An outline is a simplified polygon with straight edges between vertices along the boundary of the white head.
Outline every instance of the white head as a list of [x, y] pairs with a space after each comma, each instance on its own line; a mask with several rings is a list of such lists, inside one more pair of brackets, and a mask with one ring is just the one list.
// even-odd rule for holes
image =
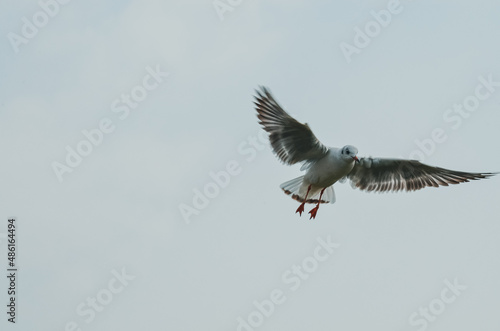
[[359, 162], [359, 160], [357, 157], [357, 155], [358, 151], [356, 147], [349, 145], [345, 145], [341, 150], [341, 157], [347, 161], [352, 161]]

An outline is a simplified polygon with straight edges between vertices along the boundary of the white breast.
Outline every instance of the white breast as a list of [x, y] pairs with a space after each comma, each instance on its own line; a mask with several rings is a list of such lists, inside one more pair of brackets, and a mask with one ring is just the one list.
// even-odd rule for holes
[[321, 187], [327, 187], [333, 185], [335, 182], [349, 174], [354, 166], [354, 160], [347, 160], [342, 157], [339, 149], [335, 148], [330, 148], [327, 155], [312, 165], [308, 170], [304, 178], [308, 183]]

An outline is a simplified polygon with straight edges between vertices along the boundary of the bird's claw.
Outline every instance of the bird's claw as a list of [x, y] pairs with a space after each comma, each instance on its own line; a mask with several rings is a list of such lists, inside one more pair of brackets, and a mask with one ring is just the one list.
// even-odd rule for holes
[[311, 213], [310, 219], [315, 219], [317, 212], [319, 208], [319, 205], [317, 205], [317, 206], [310, 210], [309, 213], [310, 215]]
[[304, 207], [305, 203], [301, 203], [301, 204], [296, 211], [296, 213], [299, 213], [300, 217], [303, 211], [304, 213]]

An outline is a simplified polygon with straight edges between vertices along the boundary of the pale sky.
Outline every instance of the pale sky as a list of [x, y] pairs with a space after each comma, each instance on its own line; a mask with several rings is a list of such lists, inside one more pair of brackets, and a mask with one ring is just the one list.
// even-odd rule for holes
[[7, 321], [8, 285], [6, 276], [0, 283], [0, 302], [4, 303], [0, 323], [1, 330], [185, 330], [390, 331], [394, 330], [497, 331], [500, 327], [500, 216], [500, 178], [411, 193], [371, 194], [352, 189], [348, 183], [335, 185], [337, 203], [320, 207], [316, 221], [294, 213], [299, 204], [281, 192], [278, 185], [301, 175], [300, 166], [284, 166], [275, 158], [258, 124], [252, 102], [255, 87], [266, 85], [288, 112], [309, 125], [325, 145], [339, 147], [349, 144], [358, 147], [359, 156], [419, 157], [427, 164], [470, 172], [500, 172], [500, 154], [497, 146], [500, 136], [500, 26], [498, 1], [399, 1], [203, 0], [79, 1], [3, 1], [1, 5], [0, 149], [4, 155], [0, 177], [0, 264], [7, 275], [7, 218], [17, 217], [16, 325]]

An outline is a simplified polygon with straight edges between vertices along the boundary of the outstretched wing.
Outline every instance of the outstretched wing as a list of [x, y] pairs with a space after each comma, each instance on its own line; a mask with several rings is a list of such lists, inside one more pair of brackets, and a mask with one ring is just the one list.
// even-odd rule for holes
[[289, 165], [304, 161], [314, 161], [321, 158], [326, 154], [328, 150], [315, 136], [307, 124], [303, 124], [297, 121], [281, 108], [281, 107], [274, 99], [268, 89], [261, 87], [261, 91], [256, 90], [255, 103], [258, 117], [263, 128], [269, 133], [269, 137], [273, 150], [282, 162]]
[[428, 187], [448, 186], [450, 184], [457, 184], [490, 177], [495, 173], [472, 173], [455, 171], [426, 165], [415, 160], [385, 159], [381, 158], [361, 158], [348, 176], [353, 187], [368, 191], [382, 192], [406, 190], [407, 191], [413, 191]]

